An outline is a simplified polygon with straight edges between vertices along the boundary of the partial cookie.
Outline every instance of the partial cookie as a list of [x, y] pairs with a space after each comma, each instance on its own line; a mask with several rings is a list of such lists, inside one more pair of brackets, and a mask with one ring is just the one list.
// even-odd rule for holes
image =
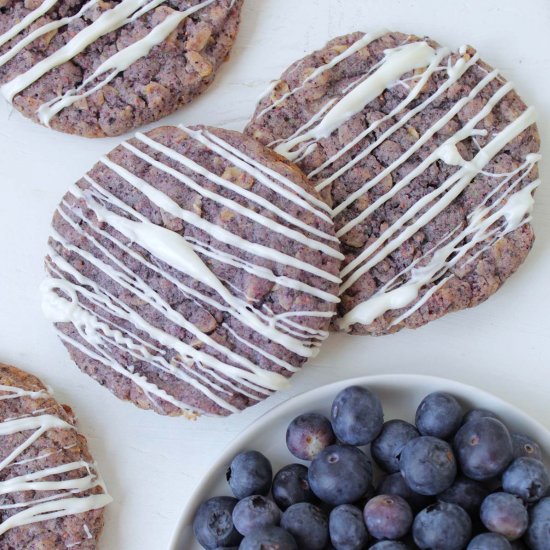
[[335, 311], [342, 257], [326, 206], [298, 169], [249, 137], [231, 131], [202, 127], [183, 129], [164, 126], [122, 144], [105, 157], [67, 193], [54, 216], [46, 267], [50, 276], [42, 286], [45, 315], [55, 322], [60, 336], [77, 365], [120, 398], [163, 414], [173, 415], [202, 413], [226, 416], [259, 401], [286, 384], [288, 378], [319, 349]]
[[539, 140], [533, 108], [527, 108], [508, 81], [486, 64], [470, 46], [453, 53], [428, 39], [384, 31], [370, 34], [357, 33], [333, 39], [327, 46], [292, 65], [263, 97], [246, 132], [300, 166], [332, 208], [332, 215], [346, 258], [342, 272], [341, 303], [335, 328], [357, 334], [384, 334], [423, 325], [450, 312], [477, 305], [494, 293], [524, 260], [535, 239], [530, 221], [534, 190], [538, 185]]
[[0, 549], [26, 549], [55, 550], [73, 548], [94, 550], [103, 527], [104, 507], [112, 501], [107, 492], [88, 449], [86, 439], [76, 430], [73, 412], [68, 406], [58, 404], [51, 392], [38, 378], [16, 368], [0, 364], [0, 491], [2, 495], [0, 507]]
[[0, 0], [0, 92], [17, 109], [29, 118], [60, 131], [90, 137], [115, 136], [170, 114], [202, 92], [212, 81], [221, 64], [228, 56], [238, 31], [242, 0], [125, 0], [114, 2], [71, 0]]

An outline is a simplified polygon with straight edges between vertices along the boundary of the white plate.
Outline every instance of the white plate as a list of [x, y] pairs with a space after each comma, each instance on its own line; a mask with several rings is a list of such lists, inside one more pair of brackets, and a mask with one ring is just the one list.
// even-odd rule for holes
[[213, 496], [230, 494], [224, 474], [232, 458], [240, 451], [253, 449], [264, 453], [271, 461], [275, 472], [283, 466], [296, 460], [288, 451], [284, 442], [287, 425], [297, 415], [306, 412], [317, 412], [328, 414], [333, 399], [339, 391], [350, 385], [362, 385], [376, 392], [382, 400], [386, 420], [397, 418], [413, 421], [415, 411], [422, 398], [434, 391], [446, 391], [458, 398], [466, 408], [485, 408], [494, 411], [512, 431], [526, 433], [539, 442], [547, 459], [550, 455], [550, 432], [539, 423], [514, 406], [482, 390], [452, 380], [428, 376], [412, 375], [383, 375], [345, 380], [324, 386], [295, 397], [274, 408], [247, 428], [219, 458], [214, 464], [195, 493], [190, 496], [173, 536], [170, 550], [201, 550], [201, 546], [193, 539], [192, 522], [197, 507], [205, 500]]

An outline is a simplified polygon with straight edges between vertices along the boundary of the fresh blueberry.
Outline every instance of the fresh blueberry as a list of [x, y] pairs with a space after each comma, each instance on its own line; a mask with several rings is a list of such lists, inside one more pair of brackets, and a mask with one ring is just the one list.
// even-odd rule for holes
[[308, 502], [312, 503], [316, 501], [316, 497], [311, 490], [308, 479], [308, 468], [301, 464], [291, 464], [282, 468], [275, 476], [272, 487], [272, 492], [273, 498], [280, 509], [284, 511], [290, 506], [299, 502]]
[[383, 425], [383, 412], [381, 402], [377, 395], [365, 388], [357, 386], [350, 386], [339, 393], [333, 401], [331, 412], [331, 418], [334, 431], [337, 437], [341, 442], [351, 445], [366, 445], [373, 441], [379, 434]]
[[248, 451], [238, 454], [232, 461], [226, 473], [226, 477], [234, 495], [239, 499], [258, 494], [261, 495], [267, 495], [271, 487], [272, 473], [272, 468], [268, 459], [263, 455], [256, 451]]
[[331, 423], [325, 416], [315, 413], [307, 413], [297, 417], [289, 424], [286, 434], [286, 443], [289, 450], [294, 456], [300, 459], [309, 461], [314, 459], [320, 451], [336, 442], [336, 438], [333, 431]]
[[270, 526], [278, 526], [282, 514], [274, 502], [261, 495], [254, 495], [245, 498], [238, 502], [233, 511], [232, 518], [236, 529], [243, 535], [248, 535], [259, 528]]
[[454, 481], [457, 473], [457, 466], [451, 446], [445, 441], [429, 436], [422, 436], [412, 440], [403, 447], [400, 457], [400, 465], [401, 473], [406, 482], [413, 491], [425, 495], [435, 495], [449, 488]]
[[440, 502], [426, 508], [417, 515], [413, 524], [413, 536], [416, 545], [423, 550], [463, 550], [471, 539], [472, 525], [469, 515], [460, 506], [450, 503]]
[[527, 457], [533, 458], [539, 460], [543, 460], [542, 451], [538, 443], [528, 436], [523, 434], [514, 433], [510, 435], [512, 439], [514, 458]]
[[360, 509], [355, 506], [348, 504], [343, 504], [335, 508], [330, 512], [329, 521], [329, 527], [330, 539], [333, 547], [337, 550], [361, 550], [365, 548], [369, 540], [369, 536], [363, 519], [363, 515]]
[[351, 446], [333, 445], [322, 451], [311, 463], [308, 477], [310, 486], [315, 495], [325, 502], [334, 506], [349, 503], [354, 503], [363, 497], [372, 483], [372, 466], [370, 460], [360, 449]]
[[509, 540], [515, 540], [521, 538], [527, 529], [529, 520], [527, 510], [522, 501], [517, 497], [508, 493], [502, 492], [495, 492], [486, 497], [482, 504], [480, 514], [481, 519], [486, 528], [491, 531], [502, 535]]
[[433, 501], [432, 497], [416, 493], [408, 486], [400, 472], [394, 474], [390, 474], [382, 478], [377, 489], [377, 494], [397, 495], [406, 500], [411, 507], [413, 511], [417, 512], [429, 506]]
[[328, 541], [328, 522], [325, 513], [318, 507], [309, 503], [300, 503], [290, 506], [283, 514], [281, 524], [283, 528], [292, 534], [296, 541], [300, 550], [322, 550], [326, 545]]
[[465, 424], [471, 421], [476, 420], [476, 421], [482, 418], [490, 417], [495, 419], [500, 420], [498, 416], [493, 412], [487, 409], [477, 408], [469, 411], [465, 414], [462, 420], [462, 424]]
[[364, 519], [369, 533], [376, 539], [385, 539], [396, 540], [404, 536], [409, 530], [413, 521], [413, 514], [411, 509], [407, 502], [402, 498], [396, 495], [378, 495], [369, 501], [364, 508]]
[[497, 476], [503, 472], [513, 459], [512, 440], [506, 427], [498, 420], [489, 417], [485, 417], [480, 419], [471, 421], [460, 428], [455, 437], [454, 446], [459, 464], [464, 474], [472, 479], [481, 480], [487, 480]]
[[550, 480], [548, 472], [544, 464], [536, 459], [526, 457], [516, 458], [504, 473], [502, 479], [503, 490], [522, 498], [525, 502], [532, 503], [537, 501], [544, 497], [550, 487]]
[[483, 501], [489, 493], [489, 490], [479, 482], [468, 478], [464, 476], [458, 476], [453, 485], [437, 496], [439, 500], [459, 505], [471, 515], [477, 515]]
[[550, 496], [539, 501], [530, 511], [530, 524], [527, 535], [527, 541], [531, 550], [550, 550]]
[[402, 420], [391, 420], [384, 423], [381, 433], [378, 436], [371, 444], [371, 455], [375, 462], [385, 471], [389, 473], [394, 473], [399, 471], [399, 454], [406, 443], [420, 435], [417, 429], [411, 424]]
[[467, 547], [467, 550], [512, 550], [512, 546], [508, 540], [501, 535], [494, 533], [482, 533], [472, 539]]
[[416, 412], [415, 423], [420, 433], [423, 435], [436, 437], [442, 439], [447, 439], [453, 435], [457, 431], [461, 424], [464, 412], [461, 406], [455, 397], [445, 392], [434, 392], [425, 397], [420, 404]]
[[233, 511], [238, 501], [234, 498], [230, 497], [214, 497], [202, 503], [196, 513], [193, 523], [193, 530], [197, 541], [206, 549], [211, 550], [221, 547], [229, 547], [238, 545], [242, 538], [241, 534], [235, 529], [232, 518]]
[[380, 541], [375, 544], [368, 549], [371, 550], [408, 550], [411, 548], [403, 542], [393, 541]]
[[283, 528], [271, 526], [259, 529], [244, 538], [238, 550], [298, 550], [298, 546], [293, 536]]

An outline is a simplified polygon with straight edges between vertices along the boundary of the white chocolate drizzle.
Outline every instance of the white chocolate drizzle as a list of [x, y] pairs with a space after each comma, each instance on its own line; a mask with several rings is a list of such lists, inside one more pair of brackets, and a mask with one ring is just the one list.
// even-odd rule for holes
[[[294, 191], [295, 183], [270, 170], [209, 131], [184, 128], [187, 138], [253, 177], [255, 182], [276, 197], [268, 200], [259, 192], [252, 192], [215, 174], [194, 160], [143, 134], [137, 134], [136, 140], [152, 153], [126, 142], [122, 146], [135, 158], [193, 191], [199, 196], [248, 220], [269, 233], [279, 235], [278, 244], [269, 246], [248, 240], [181, 206], [169, 195], [106, 156], [100, 161], [109, 172], [149, 200], [159, 210], [204, 232], [209, 241], [184, 235], [154, 223], [135, 208], [116, 197], [89, 176], [85, 176], [86, 187], [73, 186], [69, 192], [85, 209], [72, 207], [64, 200], [56, 212], [64, 223], [79, 236], [82, 244], [76, 246], [56, 230], [52, 230], [47, 267], [51, 276], [42, 283], [43, 311], [53, 323], [72, 323], [78, 333], [78, 339], [59, 331], [61, 339], [67, 344], [132, 381], [154, 402], [166, 401], [184, 412], [193, 408], [141, 372], [136, 364], [141, 362], [192, 386], [222, 409], [232, 413], [237, 411], [230, 398], [237, 392], [255, 400], [287, 385], [287, 378], [265, 366], [274, 364], [290, 374], [298, 368], [270, 350], [266, 343], [276, 344], [300, 358], [314, 357], [329, 332], [304, 325], [308, 317], [328, 319], [334, 314], [328, 304], [338, 302], [337, 296], [325, 289], [342, 281], [332, 273], [282, 251], [292, 242], [313, 252], [337, 259], [342, 257], [334, 243], [334, 236], [315, 225], [320, 219], [326, 228], [331, 222], [308, 196]], [[265, 304], [258, 308], [232, 282], [224, 283], [207, 264], [206, 260], [229, 266], [289, 289], [293, 293], [311, 295], [327, 304], [326, 311], [311, 310], [274, 312]], [[230, 336], [229, 345], [199, 328], [166, 301], [150, 283], [129, 268], [121, 257], [130, 258], [173, 285], [184, 298], [209, 311], [217, 311], [227, 316], [220, 327]], [[140, 303], [145, 304], [181, 332], [189, 334], [200, 346], [193, 345], [147, 319], [140, 312], [75, 267], [58, 250], [63, 250], [91, 266]], [[281, 208], [288, 200], [312, 213], [310, 224]], [[111, 350], [128, 356], [136, 365], [122, 366]], [[247, 347], [249, 354], [232, 352], [230, 339]], [[247, 199], [247, 206], [227, 197], [224, 192], [229, 191]], [[278, 275], [264, 265], [265, 260], [281, 266]], [[307, 284], [304, 275], [326, 281], [322, 284]], [[288, 267], [295, 275], [284, 274]]]
[[[513, 89], [512, 83], [503, 83], [496, 70], [489, 73], [483, 69], [486, 74], [468, 94], [460, 98], [397, 159], [365, 182], [332, 209], [332, 216], [336, 221], [370, 190], [389, 176], [421, 149], [488, 86], [500, 85], [480, 110], [458, 131], [439, 145], [402, 179], [394, 181], [390, 189], [374, 200], [355, 217], [339, 224], [336, 236], [343, 238], [435, 163], [441, 162], [458, 169], [453, 175], [407, 210], [397, 221], [385, 228], [380, 236], [370, 240], [342, 270], [341, 295], [444, 210], [466, 189], [479, 174], [502, 180], [469, 215], [465, 227], [455, 229], [433, 248], [396, 275], [367, 299], [346, 313], [337, 323], [341, 330], [348, 331], [355, 324], [370, 324], [390, 310], [405, 310], [389, 323], [389, 327], [398, 325], [421, 307], [454, 276], [462, 260], [466, 265], [487, 251], [497, 241], [529, 221], [533, 205], [533, 192], [541, 181], [535, 180], [520, 187], [521, 182], [532, 172], [540, 158], [539, 154], [529, 154], [523, 165], [507, 174], [492, 174], [483, 170], [506, 146], [535, 122], [535, 110], [530, 107], [481, 147], [471, 162], [463, 159], [457, 147], [461, 141], [487, 135], [477, 127]], [[372, 67], [369, 73], [346, 87], [339, 98], [332, 98], [292, 135], [272, 142], [270, 146], [289, 159], [300, 162], [310, 155], [322, 141], [359, 113], [385, 90], [399, 83], [409, 90], [407, 96], [390, 112], [373, 123], [307, 175], [315, 180], [317, 190], [321, 191], [347, 173], [459, 81], [470, 68], [478, 66], [479, 54], [470, 55], [466, 47], [461, 48], [453, 64], [446, 48], [435, 50], [425, 41], [405, 43], [384, 53], [383, 58]], [[330, 61], [317, 69], [300, 84], [259, 112], [256, 116], [259, 120], [269, 111], [282, 105], [306, 85], [309, 80], [353, 55], [382, 34], [373, 33], [364, 36]], [[404, 109], [417, 99], [434, 73], [445, 69], [447, 77], [438, 88], [405, 114]], [[384, 130], [357, 152], [344, 164], [338, 162], [344, 154], [357, 147], [386, 122]], [[416, 69], [416, 85], [411, 88], [405, 75]], [[449, 57], [446, 68], [440, 64], [445, 57]]]
[[[0, 511], [19, 510], [10, 515], [5, 514], [0, 526], [0, 536], [12, 529], [26, 525], [83, 513], [104, 507], [112, 501], [98, 472], [95, 464], [80, 460], [36, 470], [30, 473], [4, 478], [0, 483], [0, 495], [8, 495], [17, 493], [34, 492], [32, 500], [17, 501], [13, 504], [0, 504]], [[4, 472], [12, 466], [29, 463], [36, 463], [55, 454], [51, 452], [29, 459], [15, 460], [50, 430], [68, 430], [75, 431], [75, 427], [57, 416], [34, 411], [32, 415], [16, 419], [7, 419], [0, 423], [0, 438], [17, 434], [31, 432], [25, 440], [0, 461], [0, 472]], [[47, 389], [32, 391], [12, 386], [0, 385], [0, 400], [10, 399], [26, 399], [52, 398], [51, 394]], [[52, 480], [47, 478], [74, 472], [82, 472], [81, 476], [75, 476], [62, 480]], [[93, 490], [100, 487], [101, 492], [82, 496], [77, 495]], [[48, 492], [48, 496], [40, 497], [39, 492]]]
[[[65, 108], [97, 92], [134, 63], [149, 54], [154, 47], [163, 43], [174, 30], [189, 16], [213, 3], [216, 0], [206, 0], [183, 11], [171, 13], [145, 36], [106, 59], [78, 86], [40, 105], [37, 110], [38, 119], [45, 125], [49, 126], [51, 119]], [[99, 38], [124, 26], [130, 24], [140, 17], [162, 4], [166, 0], [124, 0], [105, 11], [94, 21], [71, 38], [65, 45], [26, 71], [0, 87], [0, 92], [10, 103], [19, 94], [43, 76], [84, 51]], [[58, 29], [81, 17], [93, 6], [97, 4], [97, 0], [92, 0], [81, 8], [77, 14], [44, 24], [22, 38], [0, 57], [0, 67], [12, 59], [35, 40], [50, 32]], [[0, 46], [14, 39], [55, 6], [58, 0], [45, 0], [40, 6], [26, 15], [22, 20], [0, 36]]]

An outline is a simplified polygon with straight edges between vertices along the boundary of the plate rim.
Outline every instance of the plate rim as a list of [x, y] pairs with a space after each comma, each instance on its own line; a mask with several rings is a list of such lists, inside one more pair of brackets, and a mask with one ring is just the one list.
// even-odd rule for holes
[[289, 397], [265, 412], [242, 429], [235, 438], [231, 444], [227, 446], [213, 462], [199, 484], [190, 495], [180, 514], [170, 539], [168, 550], [182, 550], [178, 543], [184, 527], [190, 524], [204, 486], [203, 481], [210, 477], [211, 472], [219, 470], [227, 465], [228, 461], [241, 449], [245, 441], [249, 439], [277, 417], [285, 414], [286, 410], [301, 400], [306, 400], [314, 394], [321, 392], [328, 392], [353, 385], [367, 385], [371, 383], [384, 383], [394, 385], [403, 384], [407, 382], [417, 384], [424, 382], [427, 385], [444, 384], [448, 387], [440, 391], [452, 391], [449, 386], [456, 387], [462, 394], [472, 392], [476, 395], [492, 401], [498, 405], [511, 410], [516, 417], [523, 423], [528, 423], [537, 434], [533, 436], [538, 440], [544, 439], [548, 442], [542, 446], [546, 449], [550, 449], [550, 430], [539, 421], [531, 416], [514, 404], [486, 390], [451, 378], [420, 374], [400, 373], [392, 374], [367, 375], [335, 381]]

